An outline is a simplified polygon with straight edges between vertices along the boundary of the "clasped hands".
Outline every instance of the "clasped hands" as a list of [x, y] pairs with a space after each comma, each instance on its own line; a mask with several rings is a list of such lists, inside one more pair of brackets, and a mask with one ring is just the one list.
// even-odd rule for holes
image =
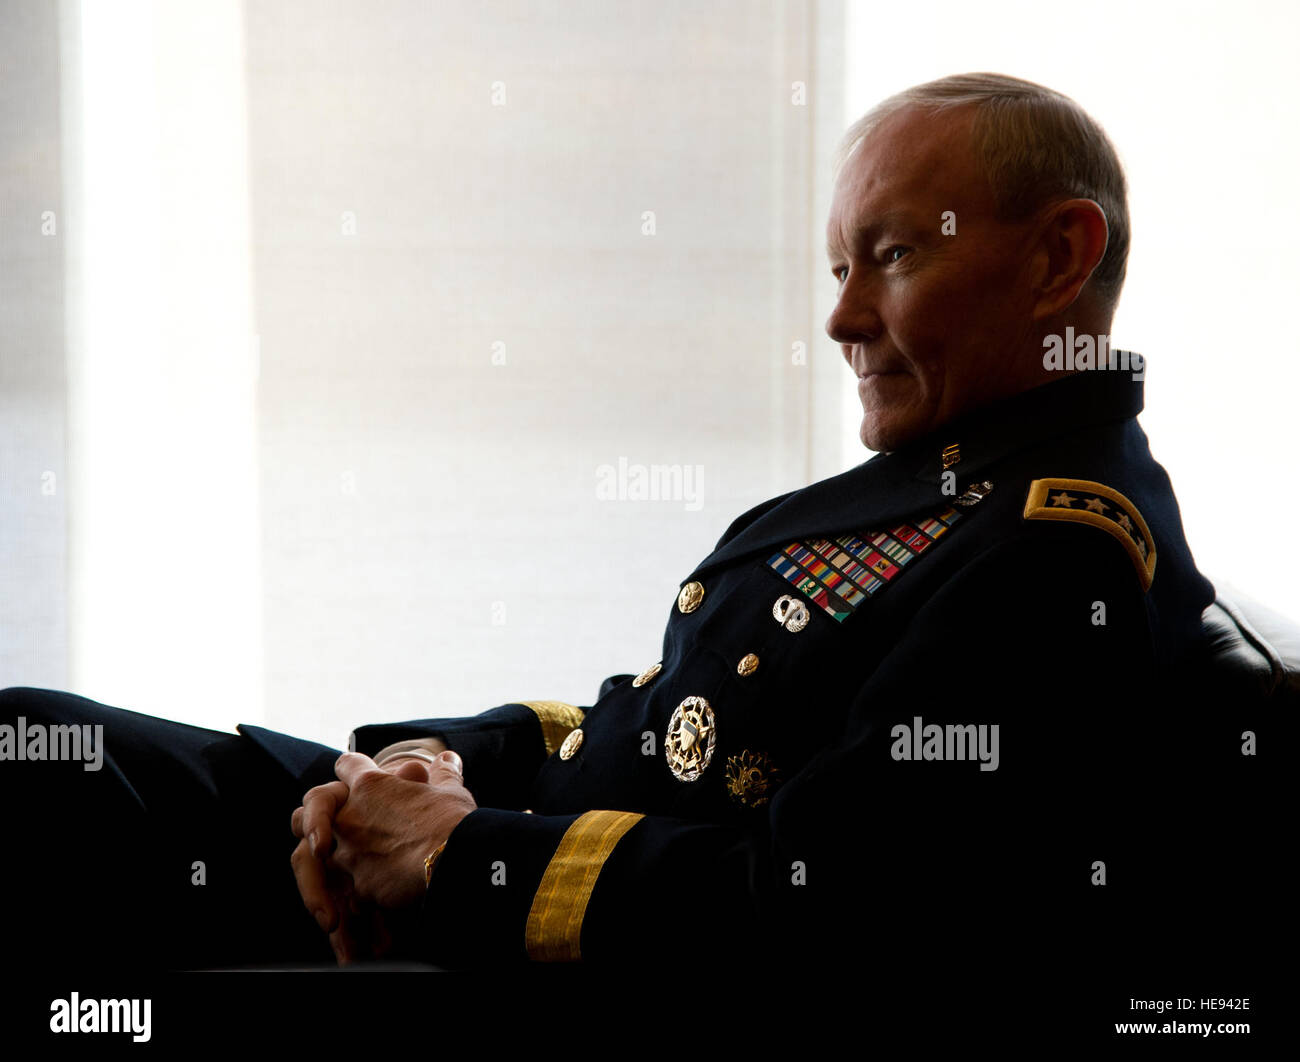
[[[307, 791], [290, 824], [300, 841], [290, 858], [302, 900], [329, 938], [338, 962], [343, 966], [363, 957], [383, 957], [399, 945], [426, 890], [425, 859], [447, 840], [455, 826], [478, 805], [463, 783], [461, 758], [435, 738], [397, 743], [376, 754], [383, 766], [361, 753], [344, 753], [334, 765], [338, 780]], [[437, 754], [433, 763], [410, 754], [412, 750]]]

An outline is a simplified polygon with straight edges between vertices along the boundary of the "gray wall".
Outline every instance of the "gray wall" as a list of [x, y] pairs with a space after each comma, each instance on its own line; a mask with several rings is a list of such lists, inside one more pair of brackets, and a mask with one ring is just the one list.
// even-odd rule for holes
[[58, 7], [54, 3], [7, 3], [0, 5], [0, 66], [4, 84], [0, 96], [0, 687], [19, 684], [63, 688], [68, 680], [66, 552], [67, 522], [65, 459], [66, 423], [66, 379], [64, 355], [63, 243], [64, 217], [61, 182], [60, 61]]
[[[838, 70], [817, 68], [815, 7], [807, 3], [496, 3], [253, 3], [246, 6], [255, 313], [261, 344], [259, 420], [267, 721], [337, 741], [360, 721], [468, 713], [516, 698], [558, 698], [588, 705], [604, 675], [653, 663], [678, 584], [744, 508], [839, 468], [835, 446], [815, 469], [813, 437], [839, 442], [838, 403], [821, 419], [812, 415], [821, 373], [844, 371], [813, 307], [814, 271], [820, 278], [828, 155], [817, 129], [840, 131]], [[625, 463], [702, 468], [701, 502], [598, 498], [597, 468]], [[817, 368], [792, 363], [793, 343], [805, 343]], [[807, 104], [792, 103], [792, 81], [809, 81]], [[643, 235], [643, 211], [655, 212], [656, 235]]]
[[[737, 514], [763, 499], [842, 469], [846, 368], [822, 329], [832, 289], [822, 263], [831, 147], [844, 125], [839, 2], [617, 3], [204, 1], [115, 11], [70, 0], [3, 7], [5, 166], [0, 453], [0, 682], [46, 685], [219, 729], [250, 720], [337, 744], [360, 722], [479, 710], [515, 698], [559, 698], [589, 704], [602, 677], [653, 662], [677, 587]], [[601, 468], [689, 468], [691, 493], [665, 499], [601, 496]], [[42, 210], [60, 211], [61, 181], [76, 215], [68, 251], [38, 228]], [[138, 273], [115, 267], [118, 249], [130, 247]], [[249, 383], [249, 331], [258, 360]]]

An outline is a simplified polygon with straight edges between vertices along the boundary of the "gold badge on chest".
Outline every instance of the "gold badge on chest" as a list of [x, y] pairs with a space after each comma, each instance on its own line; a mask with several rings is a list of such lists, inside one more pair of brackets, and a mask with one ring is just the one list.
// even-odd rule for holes
[[790, 595], [783, 595], [777, 599], [772, 608], [772, 614], [774, 619], [792, 633], [797, 633], [806, 627], [810, 619], [810, 612], [801, 601]]
[[772, 794], [780, 783], [781, 775], [765, 752], [757, 752], [745, 749], [739, 755], [728, 758], [725, 773], [728, 792], [733, 800], [745, 807], [760, 807], [768, 803]]
[[712, 757], [716, 741], [716, 724], [713, 710], [704, 697], [691, 696], [684, 699], [675, 710], [670, 720], [665, 740], [665, 752], [670, 770], [678, 780], [688, 782], [696, 780], [707, 767]]

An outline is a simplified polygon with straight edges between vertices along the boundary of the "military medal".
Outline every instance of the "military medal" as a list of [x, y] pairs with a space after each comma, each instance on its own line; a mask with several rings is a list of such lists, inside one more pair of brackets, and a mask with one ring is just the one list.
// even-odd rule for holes
[[[975, 484], [953, 500], [953, 504], [934, 515], [883, 530], [841, 534], [835, 538], [819, 537], [793, 542], [767, 560], [768, 565], [797, 589], [802, 596], [841, 623], [855, 612], [863, 602], [883, 590], [955, 525], [969, 508], [976, 505], [993, 490], [993, 482], [985, 481]], [[808, 619], [792, 627], [774, 607], [774, 616], [792, 631], [802, 629]], [[797, 600], [786, 595], [777, 603], [783, 613], [789, 613], [788, 601]]]
[[806, 607], [799, 601], [790, 595], [783, 595], [774, 603], [772, 611], [773, 618], [791, 632], [796, 633], [804, 629], [809, 621], [810, 615]]
[[772, 764], [766, 753], [743, 750], [739, 755], [728, 758], [726, 766], [726, 781], [728, 793], [733, 800], [745, 807], [759, 807], [767, 803], [779, 784], [780, 773]]
[[716, 723], [713, 711], [705, 697], [691, 696], [684, 699], [675, 710], [670, 720], [665, 740], [665, 752], [670, 770], [678, 780], [688, 782], [696, 780], [707, 767], [712, 757], [716, 741]]

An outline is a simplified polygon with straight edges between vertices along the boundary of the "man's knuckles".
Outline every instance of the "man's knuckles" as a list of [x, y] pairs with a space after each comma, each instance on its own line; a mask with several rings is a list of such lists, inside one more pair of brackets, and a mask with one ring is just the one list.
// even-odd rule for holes
[[348, 791], [348, 800], [363, 800], [372, 798], [391, 786], [395, 782], [400, 780], [388, 772], [378, 768], [371, 768], [362, 771], [356, 775], [351, 786]]
[[410, 758], [405, 758], [398, 760], [390, 765], [386, 765], [381, 769], [395, 777], [406, 780], [425, 783], [429, 782], [430, 766], [426, 761]]
[[303, 799], [303, 805], [308, 806], [324, 804], [328, 806], [339, 803], [346, 798], [349, 789], [342, 781], [333, 781], [314, 787], [307, 791]]

